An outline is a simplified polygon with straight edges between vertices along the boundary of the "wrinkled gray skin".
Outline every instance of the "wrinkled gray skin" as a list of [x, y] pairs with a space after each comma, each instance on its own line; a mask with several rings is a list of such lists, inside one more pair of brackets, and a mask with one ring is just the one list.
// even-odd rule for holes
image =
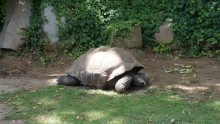
[[[125, 92], [129, 87], [144, 87], [148, 85], [149, 85], [149, 80], [144, 73], [136, 73], [136, 74], [132, 72], [128, 72], [128, 73], [122, 75], [115, 79], [117, 80], [115, 84], [114, 88], [115, 90], [116, 92], [121, 93]], [[75, 86], [77, 86], [82, 85], [80, 81], [76, 78], [68, 75], [66, 75], [58, 77], [57, 81], [58, 83], [58, 85]], [[105, 86], [107, 87], [103, 87], [102, 89], [109, 89], [113, 88], [113, 87], [109, 86]], [[115, 81], [114, 79], [113, 81]]]
[[93, 48], [88, 51], [79, 57], [74, 61], [72, 65], [67, 71], [67, 75], [59, 77], [57, 81], [59, 85], [75, 86], [79, 85], [94, 86], [99, 89], [115, 89], [116, 92], [121, 93], [125, 91], [130, 87], [142, 87], [146, 86], [149, 82], [147, 78], [144, 73], [139, 73], [140, 70], [144, 68], [144, 66], [135, 59], [133, 55], [122, 48], [119, 48], [115, 47], [111, 48], [106, 46], [102, 46], [98, 48]]

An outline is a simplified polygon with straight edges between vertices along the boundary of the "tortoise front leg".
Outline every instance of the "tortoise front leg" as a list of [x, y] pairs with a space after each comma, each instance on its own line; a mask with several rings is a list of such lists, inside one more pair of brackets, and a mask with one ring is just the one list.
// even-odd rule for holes
[[122, 77], [120, 79], [119, 78], [115, 85], [115, 88], [116, 92], [121, 93], [125, 92], [126, 90], [126, 88], [127, 90], [130, 85], [132, 81], [132, 76], [128, 74], [126, 74], [122, 75]]

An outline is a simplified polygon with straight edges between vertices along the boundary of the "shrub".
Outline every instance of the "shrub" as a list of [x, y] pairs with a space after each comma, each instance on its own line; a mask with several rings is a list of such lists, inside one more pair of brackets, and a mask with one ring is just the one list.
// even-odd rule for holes
[[172, 27], [175, 34], [174, 38], [174, 42], [182, 49], [185, 50], [185, 54], [187, 54], [192, 57], [195, 56], [202, 55], [199, 53], [207, 53], [211, 51], [215, 52], [218, 48], [219, 50], [220, 42], [220, 5], [218, 1], [210, 0], [177, 0], [175, 1], [170, 1], [168, 5], [167, 6], [169, 11], [168, 11], [170, 19], [171, 19], [171, 23], [173, 23], [173, 27]]
[[[168, 0], [154, 0], [156, 1], [148, 0], [104, 0], [106, 1], [98, 0], [67, 0], [63, 1], [57, 0], [43, 0], [37, 1], [33, 0], [33, 5], [31, 21], [31, 25], [27, 33], [29, 37], [29, 40], [27, 44], [28, 48], [34, 51], [43, 51], [44, 47], [43, 47], [46, 37], [42, 29], [42, 24], [43, 22], [41, 16], [42, 8], [48, 4], [53, 6], [59, 22], [59, 38], [60, 40], [59, 49], [70, 55], [72, 58], [76, 58], [85, 51], [92, 47], [97, 47], [101, 45], [108, 45], [110, 40], [110, 35], [114, 35], [122, 37], [126, 36], [132, 27], [138, 25], [142, 27], [143, 40], [145, 46], [152, 46], [160, 52], [171, 51], [163, 48], [166, 46], [156, 45], [154, 35], [158, 30], [160, 25], [165, 21], [172, 23], [172, 28], [175, 34], [173, 42], [177, 44], [182, 52], [191, 56], [207, 55], [211, 57], [219, 55], [220, 39], [220, 6], [218, 0], [178, 0], [174, 1]], [[61, 20], [65, 18], [65, 25]]]

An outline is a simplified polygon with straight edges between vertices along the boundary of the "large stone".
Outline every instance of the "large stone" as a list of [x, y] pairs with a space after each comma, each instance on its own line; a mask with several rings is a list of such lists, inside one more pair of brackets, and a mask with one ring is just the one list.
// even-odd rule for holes
[[111, 36], [111, 44], [116, 47], [132, 48], [141, 48], [143, 47], [142, 34], [141, 30], [141, 26], [135, 26], [127, 37], [123, 38], [123, 39], [115, 37], [116, 36]]
[[160, 32], [159, 33], [155, 33], [155, 38], [157, 42], [162, 43], [168, 43], [172, 41], [173, 37], [173, 30], [172, 32], [170, 25], [172, 24], [168, 23], [168, 24], [165, 23], [159, 27]]
[[24, 44], [26, 40], [24, 40], [25, 38], [20, 34], [28, 28], [29, 24], [29, 18], [31, 14], [31, 4], [29, 0], [5, 0], [7, 1], [6, 18], [7, 22], [4, 25], [1, 33], [0, 34], [0, 48], [3, 48], [17, 50]]
[[46, 19], [45, 20], [43, 26], [44, 31], [47, 35], [50, 40], [49, 46], [48, 44], [45, 48], [49, 51], [53, 51], [57, 45], [58, 41], [59, 41], [58, 34], [58, 22], [52, 6], [47, 6], [44, 8], [43, 15], [45, 17], [42, 17]]

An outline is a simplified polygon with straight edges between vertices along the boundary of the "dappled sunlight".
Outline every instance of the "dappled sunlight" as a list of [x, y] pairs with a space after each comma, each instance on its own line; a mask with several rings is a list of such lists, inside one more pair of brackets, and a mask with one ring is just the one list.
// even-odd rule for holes
[[58, 84], [57, 83], [57, 78], [51, 78], [53, 79], [48, 79], [46, 82], [49, 86], [54, 85]]
[[107, 115], [103, 112], [99, 111], [92, 111], [90, 112], [85, 113], [86, 118], [90, 121], [93, 121], [101, 119]]
[[66, 123], [60, 120], [62, 119], [56, 115], [48, 115], [50, 116], [46, 115], [39, 115], [36, 119], [37, 123], [46, 124], [62, 124]]
[[[122, 74], [121, 73], [126, 71], [127, 70], [131, 70], [126, 68], [124, 64], [124, 61], [122, 57], [119, 53], [118, 49], [109, 49], [106, 47], [99, 47], [99, 48], [94, 50], [93, 52], [88, 52], [90, 53], [86, 54], [86, 58], [82, 57], [82, 59], [85, 59], [85, 63], [81, 64], [83, 67], [84, 65], [87, 72], [87, 73], [92, 74], [90, 73], [95, 73], [99, 74], [103, 76], [102, 78], [105, 76], [110, 77], [107, 79], [111, 79], [118, 75]], [[133, 67], [133, 65], [129, 65], [132, 66], [129, 68]], [[83, 62], [82, 60], [79, 62]], [[109, 74], [105, 73], [108, 72]], [[115, 68], [116, 66], [118, 68]], [[115, 69], [113, 70], [114, 67]], [[130, 64], [129, 62], [128, 64]], [[112, 61], [113, 60], [115, 61]]]
[[108, 123], [110, 124], [121, 124], [125, 123], [124, 119], [122, 117], [118, 117], [113, 119], [111, 119], [113, 120]]
[[74, 115], [75, 116], [77, 114], [74, 110], [70, 109], [71, 110], [66, 110], [60, 113], [63, 115]]
[[49, 106], [47, 105], [53, 105], [57, 103], [52, 99], [50, 98], [43, 98], [37, 101], [39, 102], [37, 104]]
[[116, 92], [112, 91], [96, 90], [87, 90], [86, 92], [89, 94], [95, 94], [95, 95], [99, 94], [109, 96], [119, 96]]
[[216, 86], [220, 88], [220, 83], [216, 83], [216, 84], [213, 85]]
[[166, 86], [166, 88], [171, 89], [172, 88], [176, 88], [187, 91], [191, 93], [199, 91], [204, 91], [209, 89], [209, 87], [207, 86], [188, 86], [177, 84], [173, 85], [170, 85]]
[[167, 98], [165, 99], [168, 101], [169, 101], [173, 102], [182, 100], [184, 99], [177, 95], [172, 95]]
[[57, 83], [57, 78], [60, 76], [65, 75], [67, 74], [49, 74], [51, 75], [47, 75], [47, 79], [48, 78], [46, 81], [47, 85], [56, 85]]
[[220, 111], [220, 101], [215, 101], [212, 103], [211, 103], [207, 105], [215, 109], [216, 110]]
[[47, 75], [47, 77], [56, 77], [61, 76], [66, 74], [49, 74], [51, 75]]

